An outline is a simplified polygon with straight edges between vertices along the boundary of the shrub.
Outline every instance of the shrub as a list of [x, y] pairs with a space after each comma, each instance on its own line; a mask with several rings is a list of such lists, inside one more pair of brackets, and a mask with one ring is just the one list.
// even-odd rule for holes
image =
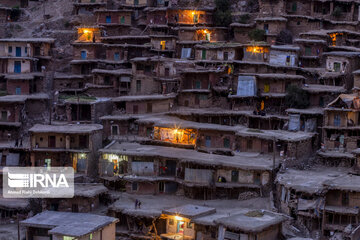
[[310, 103], [309, 101], [309, 97], [308, 92], [307, 92], [301, 88], [296, 85], [289, 85], [286, 91], [285, 104], [290, 108], [298, 108], [303, 109], [308, 107]]
[[216, 8], [216, 10], [214, 14], [214, 21], [217, 26], [222, 26], [227, 27], [231, 24], [232, 20], [231, 10], [230, 1], [228, 0], [215, 0]]
[[266, 34], [265, 30], [258, 29], [254, 29], [250, 31], [249, 31], [248, 35], [251, 40], [256, 41], [265, 41], [265, 34]]

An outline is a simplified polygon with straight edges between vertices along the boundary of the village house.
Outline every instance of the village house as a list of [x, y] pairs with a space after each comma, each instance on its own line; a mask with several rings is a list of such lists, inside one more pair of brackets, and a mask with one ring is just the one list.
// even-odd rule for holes
[[315, 237], [321, 235], [323, 212], [325, 197], [327, 190], [324, 184], [326, 181], [336, 179], [337, 177], [345, 175], [346, 171], [345, 169], [337, 168], [332, 168], [318, 166], [306, 171], [302, 170], [287, 169], [286, 171], [278, 174], [275, 181], [276, 185], [276, 197], [275, 204], [281, 212], [294, 218], [298, 227], [305, 228], [310, 237]]
[[286, 109], [286, 113], [289, 115], [288, 130], [295, 131], [316, 132], [320, 133], [321, 135], [321, 130], [319, 130], [319, 127], [322, 127], [323, 121], [323, 109], [317, 106], [318, 107], [312, 107], [304, 109], [296, 109], [292, 108]]
[[132, 24], [132, 10], [123, 9], [121, 10], [112, 10], [106, 9], [108, 10], [98, 10], [94, 11], [96, 19], [96, 23], [100, 26], [105, 27], [105, 31], [107, 36], [116, 36], [120, 35], [127, 34]]
[[107, 5], [108, 0], [75, 0], [74, 4], [73, 2], [75, 15], [89, 15], [93, 14], [95, 10], [98, 10], [105, 9]]
[[54, 89], [58, 89], [60, 92], [72, 89], [79, 89], [79, 90], [85, 87], [86, 83], [90, 83], [91, 81], [90, 77], [87, 78], [85, 75], [79, 75], [63, 73], [59, 72], [55, 72], [54, 77]]
[[[128, 95], [130, 91], [131, 87], [131, 82], [132, 76], [131, 69], [119, 69], [113, 70], [99, 69], [95, 69], [92, 71], [93, 75], [93, 84], [100, 87], [97, 91], [95, 89], [91, 91], [91, 95], [98, 97], [112, 97]], [[90, 89], [86, 92], [89, 93]]]
[[285, 66], [296, 67], [298, 66], [298, 54], [300, 50], [300, 48], [295, 46], [289, 45], [272, 45], [270, 49], [270, 51], [269, 64]]
[[317, 0], [315, 1], [311, 1], [311, 10], [310, 14], [312, 17], [316, 17], [334, 21], [349, 21], [347, 22], [357, 21], [359, 17], [358, 14], [358, 4], [354, 1], [339, 2], [327, 1], [321, 1]]
[[247, 44], [243, 45], [244, 47], [243, 61], [254, 62], [268, 62], [269, 60], [270, 45], [265, 43], [257, 43], [255, 42], [251, 44]]
[[360, 177], [356, 175], [347, 174], [349, 175], [340, 176], [336, 178], [327, 180], [324, 185], [328, 190], [325, 197], [323, 217], [322, 226], [322, 232], [325, 237], [329, 237], [333, 235], [334, 231], [339, 232], [345, 232], [349, 233], [350, 237], [346, 239], [356, 239], [355, 236], [359, 236], [360, 232], [359, 227], [359, 205], [360, 205], [359, 201], [360, 189], [357, 183], [360, 179]]
[[286, 221], [287, 217], [283, 215], [277, 214], [269, 211], [257, 210], [250, 210], [246, 213], [234, 214], [234, 215], [227, 217], [220, 218], [215, 220], [219, 227], [219, 235], [218, 239], [221, 240], [228, 239], [233, 237], [242, 238], [246, 238], [254, 240], [256, 239], [261, 240], [272, 240], [281, 239], [282, 233], [282, 223]]
[[102, 184], [82, 183], [74, 183], [74, 197], [69, 199], [53, 199], [47, 198], [49, 199], [44, 199], [42, 204], [44, 210], [66, 212], [72, 212], [76, 213], [79, 212], [84, 213], [91, 212], [95, 210], [100, 206], [101, 202], [101, 197], [109, 191]]
[[[120, 143], [116, 142], [99, 151], [103, 154], [100, 159], [100, 176], [105, 177], [122, 176], [126, 183], [126, 191], [135, 194], [171, 194], [183, 192], [184, 195], [193, 199], [212, 199], [221, 198], [236, 199], [240, 197], [243, 192], [252, 192], [252, 194], [259, 196], [267, 196], [270, 190], [269, 185], [271, 177], [272, 179], [273, 161], [272, 156], [262, 155], [254, 157], [246, 157], [239, 154], [234, 156], [212, 155], [191, 150], [159, 146], [149, 146], [136, 143]], [[278, 166], [277, 160], [275, 165]]]
[[214, 208], [207, 207], [188, 204], [170, 209], [164, 210], [162, 215], [166, 220], [166, 233], [159, 235], [164, 239], [169, 239], [179, 237], [191, 239], [196, 239], [196, 234], [192, 220], [199, 217], [209, 216], [210, 215], [216, 213], [216, 209]]
[[196, 69], [190, 68], [192, 69], [184, 69], [181, 73], [181, 77], [182, 79], [180, 89], [180, 93], [178, 96], [178, 105], [188, 107], [190, 106], [194, 108], [199, 107], [207, 107], [214, 106], [214, 104], [220, 104], [221, 101], [216, 102], [212, 101], [211, 94], [213, 90], [219, 93], [226, 92], [230, 86], [230, 79], [224, 71], [224, 69], [204, 69], [200, 68]]
[[234, 40], [239, 43], [242, 44], [247, 44], [251, 40], [248, 33], [252, 30], [255, 29], [255, 24], [253, 23], [246, 24], [240, 23], [233, 23], [229, 26], [233, 29], [234, 36]]
[[158, 54], [161, 54], [162, 56], [173, 57], [175, 56], [176, 47], [176, 43], [177, 37], [172, 35], [150, 35], [151, 41], [151, 48], [150, 50]]
[[308, 67], [313, 68], [320, 67], [322, 64], [322, 54], [326, 48], [327, 44], [325, 40], [307, 39], [294, 39], [294, 43], [295, 43], [300, 46], [299, 59], [299, 66], [302, 67]]
[[[146, 14], [146, 25], [164, 30], [168, 29], [167, 22], [168, 24], [166, 15], [167, 13], [167, 7], [154, 7], [150, 6], [152, 7], [148, 7], [143, 10]], [[153, 1], [156, 2], [158, 1]]]
[[9, 224], [20, 216], [21, 216], [21, 219], [25, 218], [29, 212], [30, 208], [29, 200], [27, 199], [19, 199], [21, 198], [13, 199], [5, 198], [1, 197], [0, 200], [0, 219], [3, 224]]
[[277, 36], [281, 31], [286, 29], [286, 27], [287, 19], [283, 17], [260, 17], [255, 19], [257, 29], [261, 29], [265, 31], [266, 41], [268, 43], [272, 45], [276, 43], [276, 38]]
[[212, 19], [214, 8], [210, 7], [206, 7], [193, 9], [189, 8], [173, 7], [168, 7], [167, 12], [167, 20], [169, 25], [211, 25], [213, 24]]
[[124, 113], [129, 114], [137, 114], [152, 113], [156, 113], [167, 112], [171, 110], [174, 104], [174, 100], [176, 96], [175, 94], [168, 94], [166, 95], [143, 95], [123, 96], [117, 97], [112, 99], [116, 109]]
[[120, 6], [124, 8], [136, 9], [135, 10], [135, 11], [139, 9], [142, 9], [146, 7], [148, 3], [147, 4], [147, 0], [123, 0], [122, 2], [121, 0]]
[[151, 45], [150, 43], [142, 44], [135, 44], [131, 43], [131, 44], [126, 43], [124, 44], [105, 44], [104, 46], [106, 49], [106, 62], [111, 63], [119, 63], [129, 61], [133, 58], [140, 57], [150, 57], [150, 51]]
[[47, 66], [48, 62], [51, 58], [51, 47], [55, 40], [50, 38], [12, 38], [8, 39], [0, 39], [0, 49], [1, 65], [0, 72], [10, 74], [14, 74], [36, 72], [41, 72], [45, 70]]
[[243, 53], [243, 51], [241, 45], [236, 43], [204, 43], [206, 44], [201, 44], [195, 45], [195, 60], [198, 60], [225, 62], [231, 61], [230, 62], [237, 60], [241, 60]]
[[198, 41], [198, 43], [201, 43], [201, 41], [214, 42], [221, 42], [226, 41], [227, 29], [223, 27], [219, 27], [199, 26], [178, 26], [180, 27], [175, 27], [174, 30], [177, 31], [178, 39], [179, 37], [179, 42]]
[[138, 135], [137, 129], [137, 125], [134, 123], [138, 118], [141, 115], [128, 115], [123, 114], [119, 115], [110, 115], [104, 116], [100, 118], [102, 122], [103, 128], [103, 137], [108, 139], [110, 140], [124, 137], [134, 136]]
[[[0, 139], [10, 141], [12, 145], [15, 143], [11, 140], [19, 140], [23, 138], [24, 126], [28, 126], [29, 122], [38, 123], [43, 122], [47, 122], [46, 115], [41, 114], [48, 109], [48, 96], [44, 94], [33, 94], [31, 95], [11, 95], [1, 96], [0, 99], [1, 118], [0, 125]], [[23, 142], [24, 146], [20, 146], [25, 148], [26, 141], [24, 137]]]
[[[322, 28], [321, 25], [323, 23], [320, 19], [312, 17], [308, 15], [301, 15], [303, 14], [297, 15], [288, 14], [286, 15], [282, 15], [287, 19], [286, 28], [286, 29], [292, 33], [293, 38], [298, 38], [301, 33], [309, 31], [314, 31]], [[299, 4], [302, 4], [307, 1], [301, 2], [299, 0]]]
[[20, 222], [21, 226], [26, 227], [26, 240], [30, 240], [40, 238], [51, 238], [55, 240], [66, 239], [91, 239], [98, 240], [102, 239], [115, 240], [115, 230], [116, 224], [119, 220], [112, 217], [83, 213], [62, 212], [50, 211], [45, 211], [32, 217]]
[[[90, 96], [85, 94], [81, 94], [76, 91], [74, 95], [60, 94], [57, 99], [58, 101], [53, 113], [54, 118], [57, 120], [67, 121], [69, 123], [73, 122], [80, 123], [99, 123], [102, 116], [110, 114], [112, 110], [111, 98], [105, 97], [98, 97]], [[94, 90], [99, 91], [99, 88]], [[85, 89], [90, 91], [89, 89], [85, 88]]]
[[[354, 150], [357, 146], [356, 139], [356, 135], [349, 133], [352, 131], [356, 131], [356, 127], [358, 124], [358, 109], [357, 103], [358, 99], [357, 94], [341, 94], [332, 102], [328, 105], [324, 112], [324, 127], [323, 127], [326, 132], [324, 135], [324, 139], [326, 147], [330, 149], [339, 148], [343, 148], [346, 150]], [[335, 140], [335, 136], [331, 137], [334, 133], [337, 136]], [[342, 132], [347, 135], [345, 136], [339, 133]], [[341, 137], [343, 139], [338, 139]], [[336, 134], [336, 132], [340, 134]]]
[[190, 62], [178, 62], [170, 58], [160, 57], [153, 56], [155, 57], [140, 57], [131, 59], [132, 65], [132, 72], [133, 76], [131, 86], [131, 95], [158, 94], [164, 94], [177, 92], [179, 84], [179, 77], [177, 73], [176, 68], [185, 67], [191, 64]]
[[43, 91], [44, 78], [44, 73], [35, 72], [35, 73], [13, 74], [11, 74], [5, 75], [6, 86], [5, 90], [7, 94], [12, 95], [27, 95], [37, 93], [39, 93]]
[[48, 167], [55, 166], [72, 166], [76, 173], [81, 173], [91, 176], [97, 173], [94, 171], [97, 164], [97, 149], [101, 148], [102, 140], [102, 126], [95, 124], [86, 124], [74, 125], [70, 124], [64, 125], [44, 125], [38, 124], [29, 129], [31, 146], [31, 166], [44, 166]]
[[[273, 113], [282, 113], [285, 109], [283, 105], [286, 94], [286, 89], [291, 85], [302, 86], [306, 78], [300, 75], [280, 74], [273, 74], [268, 73], [264, 74], [254, 74], [256, 75], [239, 74], [236, 82], [235, 77], [232, 89], [236, 89], [237, 90], [228, 96], [233, 101], [232, 106], [232, 110], [250, 110], [258, 112]], [[244, 102], [244, 98], [248, 100]]]
[[259, 3], [259, 16], [266, 17], [273, 16], [277, 16], [282, 15], [285, 11], [286, 4], [285, 1], [279, 1], [273, 2], [269, 0], [260, 0]]

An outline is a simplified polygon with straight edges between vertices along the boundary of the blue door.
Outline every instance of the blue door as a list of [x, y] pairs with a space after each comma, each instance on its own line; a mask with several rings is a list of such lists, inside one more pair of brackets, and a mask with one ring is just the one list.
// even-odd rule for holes
[[87, 52], [85, 51], [81, 51], [81, 59], [85, 60], [86, 58], [87, 60]]
[[16, 47], [16, 57], [21, 57], [21, 47]]
[[21, 88], [20, 87], [16, 87], [15, 94], [17, 95], [21, 95]]
[[21, 73], [21, 62], [19, 61], [15, 61], [14, 64], [14, 73]]
[[111, 16], [106, 16], [106, 23], [111, 23]]
[[206, 136], [205, 146], [208, 148], [212, 147], [211, 146], [211, 137], [210, 136]]

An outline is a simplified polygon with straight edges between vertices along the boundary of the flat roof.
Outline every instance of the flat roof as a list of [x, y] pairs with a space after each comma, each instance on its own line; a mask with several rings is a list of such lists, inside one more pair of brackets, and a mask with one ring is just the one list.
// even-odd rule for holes
[[293, 189], [299, 192], [304, 192], [310, 194], [319, 194], [323, 193], [324, 189], [325, 189], [323, 184], [328, 180], [334, 179], [338, 177], [346, 174], [347, 169], [343, 168], [333, 168], [321, 166], [317, 166], [308, 170], [304, 170], [286, 169], [286, 171], [282, 173], [278, 173], [275, 182], [281, 185], [283, 185], [287, 188]]
[[283, 215], [267, 211], [257, 210], [251, 210], [246, 213], [242, 213], [227, 217], [221, 218], [214, 221], [217, 223], [225, 227], [236, 231], [249, 232], [261, 232], [266, 229], [270, 227], [281, 223], [289, 219]]
[[238, 125], [236, 126], [221, 125], [217, 124], [203, 123], [196, 122], [183, 120], [179, 118], [170, 116], [162, 115], [154, 115], [148, 116], [144, 116], [135, 121], [140, 124], [153, 124], [154, 126], [168, 128], [192, 129], [203, 130], [216, 131], [231, 132], [238, 136], [252, 137], [256, 137], [261, 139], [274, 140], [272, 139], [292, 142], [301, 141], [310, 139], [317, 134], [313, 133], [299, 131], [297, 132], [293, 132], [282, 130], [265, 130], [253, 129]]
[[360, 192], [360, 176], [356, 175], [348, 174], [349, 175], [345, 175], [337, 177], [337, 178], [325, 181], [324, 184], [328, 189], [335, 190], [345, 190], [349, 191]]
[[293, 45], [271, 45], [271, 49], [275, 50], [288, 51], [300, 51], [300, 47]]
[[55, 39], [51, 38], [2, 38], [4, 39], [0, 39], [0, 42], [18, 42], [33, 43], [37, 43], [41, 42], [46, 43], [54, 43], [55, 41]]
[[80, 133], [78, 134], [85, 133], [90, 133], [94, 131], [102, 130], [103, 126], [99, 124], [75, 124], [55, 125], [49, 125], [37, 124], [28, 130], [30, 131], [28, 132], [39, 133], [62, 133], [75, 134]]
[[191, 204], [187, 204], [185, 205], [184, 205], [169, 209], [165, 210], [163, 210], [163, 214], [180, 216], [183, 217], [191, 219], [194, 218], [202, 216], [211, 214], [216, 212], [216, 209], [214, 208], [202, 206]]
[[35, 72], [36, 73], [31, 73], [15, 74], [7, 74], [5, 75], [5, 79], [12, 80], [31, 80], [35, 78], [36, 77], [44, 77], [44, 75], [43, 73], [39, 73]]
[[51, 234], [57, 234], [69, 236], [74, 237], [80, 237], [96, 231], [99, 229], [111, 224], [118, 222], [118, 219], [111, 217], [85, 213], [60, 212], [56, 211], [45, 211], [25, 220], [20, 222], [22, 226], [29, 227], [39, 228], [43, 228], [47, 229], [52, 228], [49, 232]]
[[113, 102], [123, 102], [123, 101], [127, 102], [138, 101], [157, 100], [163, 100], [172, 99], [176, 97], [176, 94], [169, 94], [163, 95], [157, 94], [159, 95], [139, 95], [123, 96], [117, 97], [112, 99]]
[[360, 52], [354, 52], [338, 51], [334, 51], [332, 52], [324, 52], [323, 55], [326, 56], [330, 56], [347, 57], [358, 57], [360, 56]]
[[49, 96], [47, 94], [43, 93], [36, 93], [38, 94], [24, 95], [9, 95], [1, 96], [0, 99], [0, 103], [3, 102], [14, 102], [12, 103], [20, 102], [24, 102], [27, 100], [45, 100], [49, 99]]
[[117, 75], [121, 76], [119, 75], [132, 75], [132, 69], [117, 69], [113, 70], [101, 69], [93, 69], [92, 72], [94, 74], [104, 74]]
[[288, 113], [293, 114], [297, 114], [314, 115], [323, 115], [324, 111], [324, 109], [320, 107], [311, 107], [309, 108], [303, 109], [299, 109], [291, 108], [284, 110]]
[[74, 194], [75, 197], [84, 197], [91, 198], [107, 192], [108, 190], [103, 184], [91, 183], [75, 183], [74, 186], [75, 189]]
[[[261, 170], [265, 171], [273, 169], [273, 154], [265, 154], [245, 152], [235, 152], [235, 156], [230, 156], [204, 153], [189, 149], [171, 147], [167, 147], [155, 145], [142, 145], [138, 143], [121, 142], [123, 143], [115, 142], [98, 151], [104, 153], [118, 154], [131, 156], [148, 157], [160, 157], [172, 159], [176, 159], [181, 162], [190, 162], [201, 165], [230, 167], [248, 170]], [[279, 159], [276, 159], [276, 168], [279, 163]]]
[[346, 88], [345, 90], [344, 86], [334, 86], [330, 85], [314, 84], [306, 84], [306, 85], [302, 87], [302, 89], [311, 93], [327, 92], [332, 93], [342, 93], [346, 92]]
[[[135, 209], [134, 204], [135, 200], [133, 194], [117, 192], [113, 192], [119, 200], [112, 204], [109, 209], [126, 215], [138, 217], [153, 218], [161, 216], [163, 210], [165, 210], [188, 204], [210, 207], [216, 209], [216, 213], [222, 213], [231, 214], [238, 213], [245, 208], [260, 209], [270, 209], [270, 203], [269, 198], [253, 198], [249, 200], [239, 200], [235, 199], [231, 200], [224, 200], [220, 199], [210, 200], [199, 200], [187, 198], [183, 196], [169, 195], [136, 195], [136, 198], [141, 201], [141, 208]], [[208, 219], [213, 215], [210, 215], [205, 217]]]

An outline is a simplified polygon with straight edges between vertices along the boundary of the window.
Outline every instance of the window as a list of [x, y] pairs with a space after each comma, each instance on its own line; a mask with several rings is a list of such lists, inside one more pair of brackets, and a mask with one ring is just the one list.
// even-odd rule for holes
[[269, 25], [268, 24], [264, 24], [264, 30], [267, 35], [269, 32]]
[[224, 138], [223, 142], [224, 148], [230, 148], [230, 139], [228, 138]]
[[338, 128], [341, 124], [341, 120], [340, 115], [335, 115], [334, 118], [334, 126], [338, 126]]
[[231, 173], [231, 182], [238, 182], [239, 176], [239, 171], [235, 170], [232, 170]]
[[125, 24], [125, 17], [123, 16], [121, 16], [120, 21], [121, 24]]
[[138, 183], [137, 182], [133, 182], [132, 185], [132, 191], [137, 191], [138, 189]]
[[21, 87], [16, 87], [15, 92], [16, 95], [21, 95]]
[[75, 240], [75, 238], [74, 237], [64, 236], [63, 235], [63, 240]]
[[291, 62], [291, 57], [290, 56], [286, 56], [286, 65], [289, 66], [290, 66]]
[[161, 50], [165, 50], [166, 46], [166, 41], [160, 41], [160, 48]]
[[1, 111], [1, 120], [3, 121], [7, 121], [7, 111]]
[[115, 52], [114, 55], [114, 60], [116, 61], [120, 61], [120, 56], [119, 52]]
[[208, 148], [212, 147], [211, 146], [211, 136], [206, 136], [205, 141], [205, 146]]
[[9, 46], [8, 49], [8, 53], [12, 53], [12, 46]]
[[141, 80], [137, 80], [136, 83], [136, 92], [141, 92]]
[[349, 204], [349, 193], [347, 192], [343, 192], [342, 195], [342, 205], [344, 206], [348, 206]]
[[204, 48], [202, 51], [202, 60], [206, 60], [206, 51]]
[[106, 23], [111, 23], [112, 22], [111, 17], [112, 16], [106, 16]]
[[311, 56], [312, 54], [311, 47], [305, 47], [305, 55], [307, 56]]
[[292, 12], [296, 12], [297, 10], [297, 3], [295, 2], [292, 3], [292, 9], [291, 7]]
[[109, 85], [110, 83], [110, 76], [105, 76], [104, 79], [104, 83], [105, 85]]
[[150, 65], [149, 65], [145, 66], [144, 72], [145, 71], [146, 73], [150, 73], [152, 68]]
[[336, 72], [340, 72], [341, 67], [341, 63], [337, 62], [334, 62], [334, 66], [333, 70]]
[[133, 114], [138, 114], [138, 105], [133, 105]]
[[247, 140], [247, 150], [252, 150], [253, 146], [253, 141], [251, 140]]
[[193, 21], [194, 23], [198, 23], [199, 15], [198, 14], [194, 14], [193, 17]]
[[119, 134], [118, 131], [118, 125], [112, 125], [111, 130], [112, 135], [118, 135]]
[[201, 81], [200, 80], [196, 80], [195, 85], [195, 89], [201, 89]]
[[264, 86], [264, 93], [269, 93], [270, 91], [270, 84], [269, 83], [265, 83]]
[[26, 55], [28, 52], [28, 48], [26, 47], [24, 48]]
[[87, 60], [87, 51], [83, 50], [81, 52], [81, 59], [85, 60], [86, 58]]
[[169, 219], [169, 225], [174, 225], [174, 219]]
[[182, 59], [186, 59], [191, 57], [191, 48], [182, 48], [181, 57]]
[[147, 113], [152, 113], [152, 103], [147, 103]]
[[224, 52], [223, 55], [223, 60], [226, 61], [228, 60], [228, 52]]
[[193, 223], [191, 222], [187, 222], [187, 227], [188, 229], [192, 229], [193, 227]]

